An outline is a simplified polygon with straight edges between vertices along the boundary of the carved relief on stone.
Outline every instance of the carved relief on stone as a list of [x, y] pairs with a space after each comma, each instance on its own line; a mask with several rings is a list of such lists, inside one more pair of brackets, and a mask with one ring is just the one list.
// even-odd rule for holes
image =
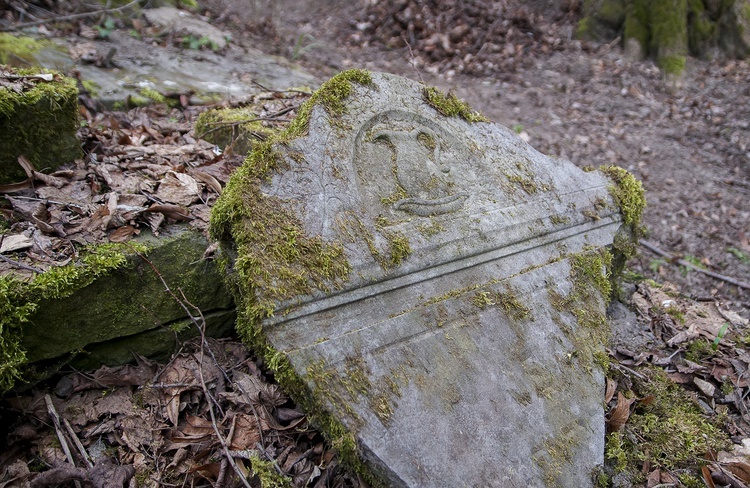
[[382, 193], [378, 198], [379, 204], [397, 210], [421, 216], [431, 216], [453, 212], [460, 209], [470, 194], [462, 190], [461, 171], [471, 160], [471, 154], [466, 146], [434, 122], [416, 114], [404, 111], [393, 110], [378, 114], [363, 124], [355, 139], [354, 162], [360, 185], [376, 186]]

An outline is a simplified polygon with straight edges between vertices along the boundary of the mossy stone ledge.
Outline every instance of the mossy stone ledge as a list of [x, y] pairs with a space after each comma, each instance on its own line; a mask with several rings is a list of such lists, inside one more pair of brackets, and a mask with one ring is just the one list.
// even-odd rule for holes
[[178, 348], [181, 340], [200, 334], [179, 303], [166, 289], [164, 281], [177, 296], [183, 294], [190, 303], [201, 310], [206, 320], [207, 335], [217, 337], [231, 333], [236, 318], [234, 303], [213, 261], [201, 259], [208, 243], [201, 234], [180, 226], [165, 230], [159, 238], [144, 235], [129, 244], [103, 244], [83, 249], [78, 260], [65, 266], [51, 269], [30, 279], [24, 279], [9, 275], [0, 276], [0, 365], [0, 387], [4, 390], [34, 383], [56, 372], [62, 365], [70, 363], [81, 368], [94, 368], [103, 364], [118, 365], [133, 361], [133, 352], [146, 356], [165, 359]]

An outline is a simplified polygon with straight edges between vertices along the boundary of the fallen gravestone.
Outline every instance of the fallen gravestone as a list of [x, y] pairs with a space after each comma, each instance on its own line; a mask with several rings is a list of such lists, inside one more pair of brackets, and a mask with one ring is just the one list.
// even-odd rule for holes
[[566, 161], [543, 156], [502, 126], [490, 123], [452, 96], [396, 76], [351, 69], [326, 82], [306, 104], [288, 130], [256, 148], [230, 182], [212, 215], [212, 232], [235, 262], [227, 275], [239, 292], [239, 332], [265, 359], [277, 377], [360, 473], [376, 486], [591, 486], [591, 472], [604, 461], [604, 345], [609, 334], [605, 311], [611, 255], [607, 245], [625, 251], [643, 204], [641, 187], [622, 169], [585, 172]]

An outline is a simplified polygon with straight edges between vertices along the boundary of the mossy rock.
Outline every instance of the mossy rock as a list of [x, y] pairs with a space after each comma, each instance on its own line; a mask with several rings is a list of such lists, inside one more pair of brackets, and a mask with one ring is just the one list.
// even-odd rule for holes
[[[39, 380], [55, 372], [60, 365], [75, 360], [79, 366], [95, 367], [101, 364], [115, 365], [130, 361], [134, 352], [148, 356], [164, 356], [174, 352], [177, 340], [197, 335], [198, 330], [176, 298], [184, 295], [194, 315], [199, 309], [205, 318], [209, 335], [227, 335], [234, 321], [234, 304], [214, 263], [201, 258], [208, 244], [205, 238], [197, 232], [180, 227], [159, 237], [145, 236], [133, 244], [119, 245], [100, 245], [83, 252], [80, 261], [36, 275], [29, 283], [9, 276], [0, 277], [0, 309], [4, 316], [0, 324], [0, 349], [4, 362], [0, 374], [0, 386], [7, 390], [19, 379], [31, 382]], [[172, 293], [165, 288], [166, 282]]]
[[273, 130], [263, 125], [252, 107], [244, 107], [235, 109], [217, 109], [204, 112], [198, 117], [195, 126], [195, 135], [224, 149], [230, 146], [235, 154], [248, 154], [257, 142], [265, 140], [273, 134]]
[[11, 34], [0, 32], [0, 65], [19, 66], [27, 66], [34, 61], [34, 55], [45, 46], [45, 42], [26, 36], [15, 36]]
[[[78, 91], [75, 81], [57, 73], [35, 69], [15, 69], [11, 68], [0, 71], [0, 132], [0, 184], [21, 181], [28, 177], [18, 163], [18, 157], [23, 155], [33, 164], [37, 171], [50, 171], [83, 155], [76, 134], [78, 127], [78, 107], [77, 103]], [[33, 77], [41, 73], [54, 75], [52, 82]], [[26, 78], [17, 79], [18, 75]]]

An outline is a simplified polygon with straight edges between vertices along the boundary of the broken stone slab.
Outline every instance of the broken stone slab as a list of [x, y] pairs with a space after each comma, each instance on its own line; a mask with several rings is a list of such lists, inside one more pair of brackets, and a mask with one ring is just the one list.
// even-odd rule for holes
[[[206, 50], [182, 49], [170, 46], [154, 46], [130, 35], [127, 31], [113, 30], [106, 39], [80, 40], [76, 43], [68, 39], [50, 39], [54, 44], [42, 49], [33, 55], [33, 63], [66, 71], [78, 70], [81, 78], [92, 91], [91, 96], [107, 106], [119, 106], [127, 100], [145, 102], [154, 91], [160, 94], [175, 93], [192, 93], [190, 104], [214, 103], [217, 99], [238, 98], [259, 90], [254, 81], [270, 89], [286, 89], [290, 87], [319, 86], [320, 81], [283, 57], [269, 55], [253, 48], [244, 48], [231, 43], [221, 52]], [[69, 54], [71, 47], [81, 48], [87, 46], [92, 57], [110, 58], [114, 67], [98, 67], [81, 59], [74, 61]]]
[[603, 463], [604, 436], [603, 386], [604, 346], [609, 335], [605, 314], [612, 257], [608, 248], [627, 251], [643, 205], [642, 189], [625, 170], [583, 172], [568, 161], [544, 156], [502, 126], [492, 124], [451, 95], [393, 75], [351, 69], [326, 82], [303, 107], [287, 131], [256, 147], [229, 183], [212, 214], [212, 231], [234, 263], [228, 274], [240, 298], [238, 331], [266, 360], [278, 378], [361, 475], [377, 486], [592, 486], [589, 473]]
[[[89, 255], [94, 257], [37, 276], [28, 286], [33, 291], [24, 295], [33, 306], [32, 311], [20, 326], [20, 347], [25, 353], [25, 381], [34, 382], [53, 374], [62, 364], [71, 363], [80, 368], [95, 368], [103, 364], [113, 366], [133, 361], [133, 352], [152, 358], [165, 358], [178, 349], [181, 341], [197, 336], [200, 332], [176, 297], [184, 296], [190, 312], [200, 322], [199, 310], [205, 322], [207, 336], [222, 337], [231, 333], [236, 317], [234, 303], [214, 262], [202, 258], [208, 244], [203, 234], [182, 226], [172, 226], [159, 236], [145, 235], [128, 245], [115, 248], [94, 248]], [[2, 303], [16, 303], [3, 287]], [[33, 290], [45, 289], [41, 298]], [[175, 297], [165, 288], [166, 283]]]
[[83, 155], [76, 134], [78, 127], [78, 108], [77, 104], [78, 90], [74, 80], [53, 72], [36, 68], [17, 69], [0, 65], [0, 184], [23, 182], [28, 176], [18, 161], [19, 156], [24, 156], [33, 166], [33, 170], [48, 172]]

